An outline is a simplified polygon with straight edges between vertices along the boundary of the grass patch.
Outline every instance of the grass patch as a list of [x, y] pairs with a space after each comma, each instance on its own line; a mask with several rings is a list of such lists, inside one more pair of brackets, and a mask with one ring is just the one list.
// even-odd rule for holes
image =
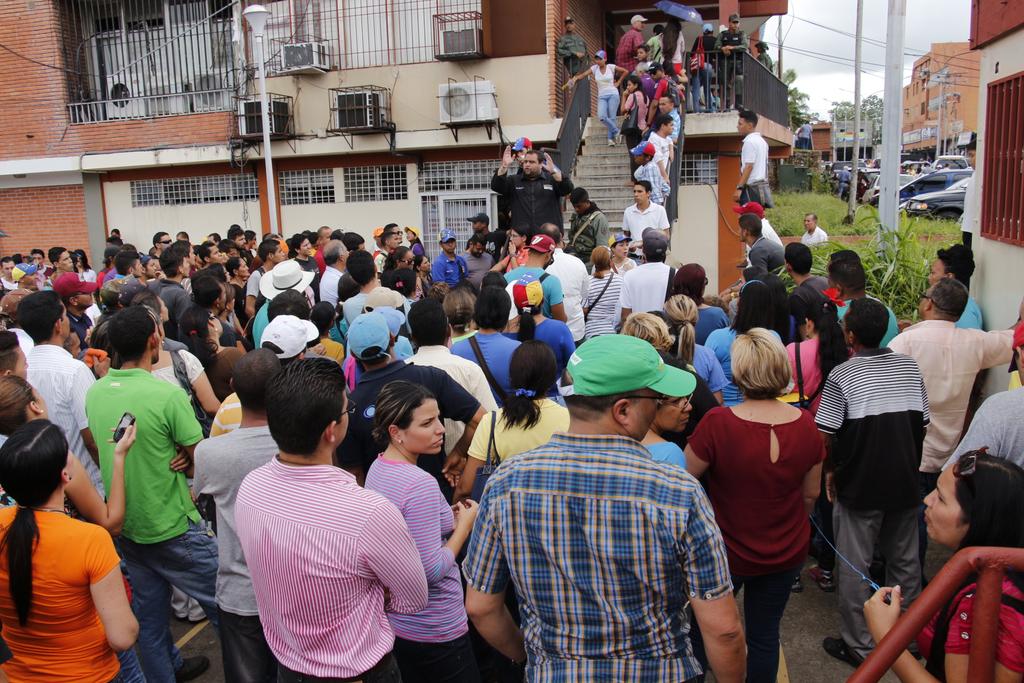
[[[849, 225], [842, 223], [847, 214], [847, 204], [834, 195], [808, 192], [782, 192], [773, 194], [776, 207], [766, 210], [766, 216], [775, 230], [782, 236], [800, 236], [803, 231], [803, 218], [808, 213], [815, 213], [819, 219], [819, 224], [830, 236], [857, 235], [874, 236], [878, 225], [878, 215], [875, 207], [860, 205], [857, 210], [854, 222]], [[960, 226], [956, 221], [925, 218], [906, 219], [913, 228], [913, 232], [919, 237], [949, 237], [952, 241], [960, 237]]]

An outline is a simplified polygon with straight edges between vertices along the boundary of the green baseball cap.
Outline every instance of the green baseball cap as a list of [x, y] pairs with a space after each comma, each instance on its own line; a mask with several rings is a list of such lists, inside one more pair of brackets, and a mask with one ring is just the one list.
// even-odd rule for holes
[[599, 336], [588, 341], [578, 348], [570, 358], [567, 369], [573, 380], [573, 391], [575, 395], [590, 396], [606, 396], [647, 388], [667, 396], [682, 397], [692, 394], [696, 386], [696, 379], [694, 375], [681, 369], [666, 365], [659, 354], [650, 343], [635, 337], [617, 334]]

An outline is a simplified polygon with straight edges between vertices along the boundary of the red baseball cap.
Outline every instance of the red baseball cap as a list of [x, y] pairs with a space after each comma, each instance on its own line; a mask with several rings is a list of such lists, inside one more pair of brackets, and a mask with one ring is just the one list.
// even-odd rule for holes
[[56, 279], [53, 284], [53, 290], [63, 299], [67, 299], [78, 294], [92, 294], [97, 290], [98, 286], [96, 282], [89, 282], [81, 280], [79, 274], [70, 272], [63, 274]]
[[1024, 346], [1024, 320], [1015, 326], [1012, 344], [1012, 355], [1008, 371], [1012, 372], [1016, 371], [1018, 367], [1017, 358], [1017, 350]]
[[765, 215], [763, 205], [752, 201], [742, 205], [735, 205], [732, 207], [734, 212], [740, 215], [747, 214], [754, 214], [763, 219]]
[[536, 235], [531, 239], [527, 245], [528, 248], [539, 253], [549, 253], [554, 251], [556, 247], [555, 243], [552, 238], [546, 235]]

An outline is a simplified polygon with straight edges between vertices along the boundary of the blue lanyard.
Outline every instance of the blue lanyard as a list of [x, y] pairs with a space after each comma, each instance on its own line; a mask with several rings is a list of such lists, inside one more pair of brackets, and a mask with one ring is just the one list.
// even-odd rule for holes
[[828, 546], [834, 551], [836, 556], [840, 558], [862, 581], [867, 583], [874, 591], [878, 591], [881, 587], [866, 575], [860, 571], [843, 555], [835, 547], [828, 539], [825, 534], [812, 517], [809, 517], [811, 523]]

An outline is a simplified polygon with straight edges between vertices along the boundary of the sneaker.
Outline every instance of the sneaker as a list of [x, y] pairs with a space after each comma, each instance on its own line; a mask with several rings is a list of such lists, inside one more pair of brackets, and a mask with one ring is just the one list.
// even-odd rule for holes
[[799, 593], [803, 591], [803, 587], [800, 576], [797, 576], [791, 586], [791, 593]]
[[863, 658], [859, 656], [850, 649], [841, 637], [836, 638], [826, 637], [822, 643], [823, 649], [831, 656], [856, 668], [863, 662]]
[[608, 140], [608, 146], [610, 147], [614, 147], [616, 146], [616, 142], [615, 139], [611, 138], [609, 139]]
[[182, 666], [175, 672], [175, 679], [176, 683], [181, 683], [192, 680], [198, 677], [202, 674], [209, 668], [210, 662], [206, 656], [199, 655], [197, 656], [184, 658]]
[[815, 581], [822, 591], [831, 593], [835, 591], [836, 587], [833, 572], [821, 569], [820, 566], [813, 566], [808, 572], [810, 578]]

